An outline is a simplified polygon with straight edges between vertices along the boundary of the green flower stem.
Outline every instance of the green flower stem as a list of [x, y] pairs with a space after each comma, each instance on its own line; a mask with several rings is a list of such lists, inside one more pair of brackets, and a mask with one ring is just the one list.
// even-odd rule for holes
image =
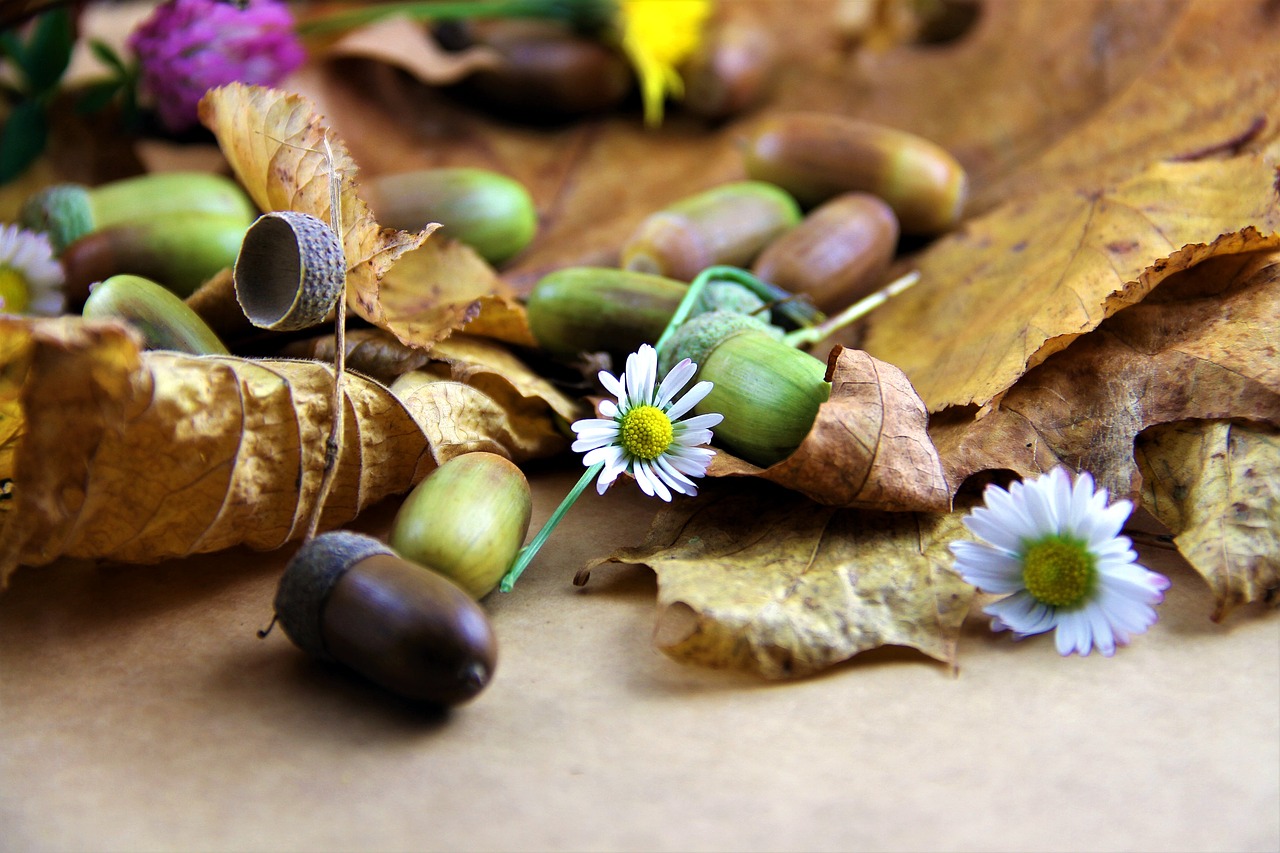
[[746, 271], [736, 267], [726, 266], [713, 266], [705, 269], [696, 276], [687, 289], [685, 294], [663, 332], [653, 347], [661, 353], [663, 347], [679, 327], [688, 319], [707, 284], [713, 281], [730, 281], [747, 287], [760, 296], [759, 287], [769, 286]]
[[914, 271], [904, 275], [816, 326], [800, 329], [786, 334], [783, 338], [784, 342], [796, 347], [804, 346], [815, 343], [862, 317], [877, 307], [916, 284], [920, 278], [919, 272]]
[[552, 531], [586, 488], [604, 467], [604, 462], [599, 462], [585, 470], [578, 482], [563, 500], [544, 525], [530, 542], [519, 551], [511, 567], [500, 581], [499, 588], [502, 592], [510, 592], [516, 581], [546, 541]]
[[494, 18], [549, 18], [586, 26], [599, 26], [608, 20], [605, 5], [601, 0], [425, 0], [425, 2], [396, 2], [380, 3], [300, 22], [295, 28], [299, 34], [310, 35], [363, 26], [394, 16], [401, 16], [416, 20], [447, 21]]

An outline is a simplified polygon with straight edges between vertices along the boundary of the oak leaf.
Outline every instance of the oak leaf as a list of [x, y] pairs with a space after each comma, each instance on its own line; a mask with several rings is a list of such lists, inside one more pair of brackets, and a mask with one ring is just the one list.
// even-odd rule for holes
[[928, 413], [902, 371], [863, 352], [836, 346], [828, 357], [827, 379], [831, 384], [831, 398], [821, 406], [812, 429], [793, 454], [765, 470], [719, 450], [708, 472], [710, 476], [744, 475], [757, 476], [795, 490], [822, 504], [893, 511], [947, 511], [951, 506], [951, 494], [938, 453], [928, 433]]
[[643, 563], [655, 569], [659, 583], [655, 644], [665, 653], [678, 660], [710, 666], [746, 669], [773, 680], [808, 675], [870, 649], [886, 645], [910, 646], [939, 661], [954, 663], [959, 632], [975, 591], [951, 570], [950, 540], [966, 536], [958, 513], [938, 514], [865, 512], [819, 505], [803, 497], [757, 480], [728, 487], [718, 484], [697, 497], [661, 509], [642, 545], [621, 549], [580, 573], [576, 582], [585, 584], [590, 569], [605, 563]]
[[1280, 588], [1280, 485], [1275, 472], [1280, 469], [1280, 429], [1254, 423], [1224, 420], [1185, 421], [1154, 427], [1141, 434], [1136, 454], [1143, 475], [1142, 502], [1157, 518], [1174, 532], [1178, 550], [1209, 584], [1217, 600], [1212, 619], [1220, 622], [1236, 605], [1265, 600], [1275, 606]]

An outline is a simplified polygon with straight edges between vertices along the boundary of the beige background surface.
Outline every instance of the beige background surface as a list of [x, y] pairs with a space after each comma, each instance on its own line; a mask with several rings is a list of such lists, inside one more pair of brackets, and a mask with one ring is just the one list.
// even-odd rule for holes
[[[599, 570], [584, 589], [571, 586], [572, 575], [587, 559], [639, 540], [654, 509], [628, 482], [601, 498], [587, 493], [512, 593], [486, 599], [502, 644], [498, 676], [480, 698], [446, 716], [425, 714], [343, 673], [311, 662], [278, 631], [259, 641], [284, 557], [236, 551], [151, 567], [66, 564], [19, 571], [0, 603], [0, 846], [9, 850], [284, 849], [650, 850], [835, 849], [1060, 850], [1276, 850], [1280, 841], [1280, 621], [1261, 609], [1236, 612], [1224, 626], [1209, 622], [1210, 596], [1202, 581], [1163, 550], [1146, 553], [1175, 582], [1155, 628], [1112, 658], [1060, 659], [1046, 636], [1018, 643], [989, 633], [984, 618], [971, 618], [961, 642], [959, 674], [909, 650], [879, 649], [810, 680], [780, 684], [677, 664], [651, 648], [655, 577], [643, 566]], [[535, 530], [577, 475], [567, 469], [535, 475]], [[355, 527], [384, 534], [395, 505], [368, 512]]]

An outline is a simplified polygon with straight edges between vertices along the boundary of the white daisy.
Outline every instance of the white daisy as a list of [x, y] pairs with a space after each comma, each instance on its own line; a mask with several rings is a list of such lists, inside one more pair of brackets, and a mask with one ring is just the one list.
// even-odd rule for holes
[[53, 316], [61, 314], [64, 306], [62, 287], [64, 276], [60, 264], [56, 261], [47, 235], [28, 231], [16, 225], [0, 226], [0, 313], [20, 314], [25, 313]]
[[576, 452], [584, 452], [583, 465], [604, 464], [596, 485], [601, 495], [623, 471], [633, 476], [644, 493], [670, 501], [672, 491], [694, 496], [698, 490], [690, 478], [703, 476], [715, 452], [702, 446], [712, 440], [711, 428], [723, 421], [723, 415], [712, 413], [679, 420], [709, 393], [714, 385], [706, 380], [696, 384], [677, 401], [672, 401], [695, 374], [698, 367], [687, 358], [674, 366], [655, 391], [657, 356], [654, 347], [645, 344], [627, 358], [625, 374], [617, 378], [605, 371], [598, 373], [601, 382], [618, 400], [602, 402], [599, 411], [605, 417], [579, 420], [571, 426], [578, 438], [571, 447]]
[[1133, 507], [1127, 499], [1107, 505], [1107, 489], [1096, 490], [1091, 474], [1081, 473], [1073, 484], [1064, 467], [1034, 480], [1013, 483], [1008, 490], [992, 485], [984, 493], [985, 507], [975, 508], [962, 522], [985, 542], [955, 541], [949, 546], [956, 559], [955, 567], [965, 581], [985, 592], [1009, 595], [983, 609], [992, 617], [992, 630], [1011, 630], [1017, 639], [1055, 629], [1056, 649], [1065, 656], [1075, 652], [1086, 657], [1095, 646], [1105, 657], [1113, 655], [1117, 645], [1126, 645], [1131, 635], [1145, 632], [1158, 619], [1154, 609], [1171, 583], [1165, 577], [1138, 564], [1129, 538], [1118, 535]]

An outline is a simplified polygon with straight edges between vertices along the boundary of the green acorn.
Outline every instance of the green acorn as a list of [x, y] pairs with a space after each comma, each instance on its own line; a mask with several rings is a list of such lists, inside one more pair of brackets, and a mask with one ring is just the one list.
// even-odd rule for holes
[[529, 484], [520, 469], [505, 457], [489, 452], [473, 452], [457, 456], [438, 467], [411, 491], [395, 517], [388, 544], [402, 557], [443, 574], [478, 599], [490, 592], [510, 567], [525, 538], [531, 518], [532, 499]]
[[166, 288], [148, 279], [131, 275], [116, 275], [94, 285], [82, 311], [84, 317], [92, 319], [118, 318], [127, 322], [142, 334], [146, 348], [172, 350], [193, 354], [228, 354], [228, 350], [216, 335], [186, 303]]
[[46, 232], [56, 252], [60, 252], [76, 240], [93, 231], [139, 220], [163, 219], [173, 216], [200, 213], [236, 219], [245, 227], [257, 216], [257, 209], [237, 183], [223, 176], [202, 172], [165, 172], [148, 174], [107, 183], [93, 188], [77, 184], [62, 184], [49, 187], [35, 194], [25, 202], [20, 214], [22, 225], [31, 230]]
[[537, 215], [531, 195], [519, 182], [496, 172], [475, 168], [438, 168], [380, 176], [367, 183], [370, 206], [381, 226], [416, 232], [434, 221], [443, 224], [442, 233], [469, 245], [490, 263], [499, 265], [523, 250], [534, 237], [537, 227]]
[[69, 305], [78, 307], [87, 296], [89, 285], [117, 274], [132, 274], [149, 278], [185, 297], [218, 272], [233, 265], [248, 224], [241, 217], [202, 213], [187, 213], [135, 220], [98, 229], [79, 238], [65, 248], [60, 258], [66, 274], [66, 290]]
[[795, 226], [801, 220], [801, 211], [795, 200], [783, 189], [762, 181], [745, 181], [722, 185], [684, 199], [647, 217], [627, 240], [621, 251], [621, 266], [627, 269], [689, 281], [705, 268], [717, 265], [746, 266], [771, 241]]
[[[585, 352], [605, 351], [621, 357], [636, 350], [642, 343], [657, 341], [687, 292], [688, 285], [675, 279], [627, 270], [599, 267], [570, 267], [555, 271], [539, 280], [527, 298], [526, 307], [530, 329], [540, 345], [554, 356], [569, 358]], [[773, 322], [790, 327], [809, 325], [822, 317], [811, 304], [794, 299], [788, 291], [760, 282], [758, 292], [746, 289], [741, 283], [712, 281], [705, 290], [694, 313], [723, 309], [764, 316], [763, 307], [771, 305]]]
[[662, 374], [685, 357], [699, 365], [695, 379], [711, 381], [715, 387], [693, 410], [699, 414], [717, 412], [725, 417], [715, 430], [715, 440], [736, 455], [760, 467], [768, 467], [790, 456], [808, 434], [821, 406], [829, 397], [830, 385], [826, 380], [826, 363], [780, 340], [776, 330], [747, 315], [713, 310], [683, 323], [660, 352]]

